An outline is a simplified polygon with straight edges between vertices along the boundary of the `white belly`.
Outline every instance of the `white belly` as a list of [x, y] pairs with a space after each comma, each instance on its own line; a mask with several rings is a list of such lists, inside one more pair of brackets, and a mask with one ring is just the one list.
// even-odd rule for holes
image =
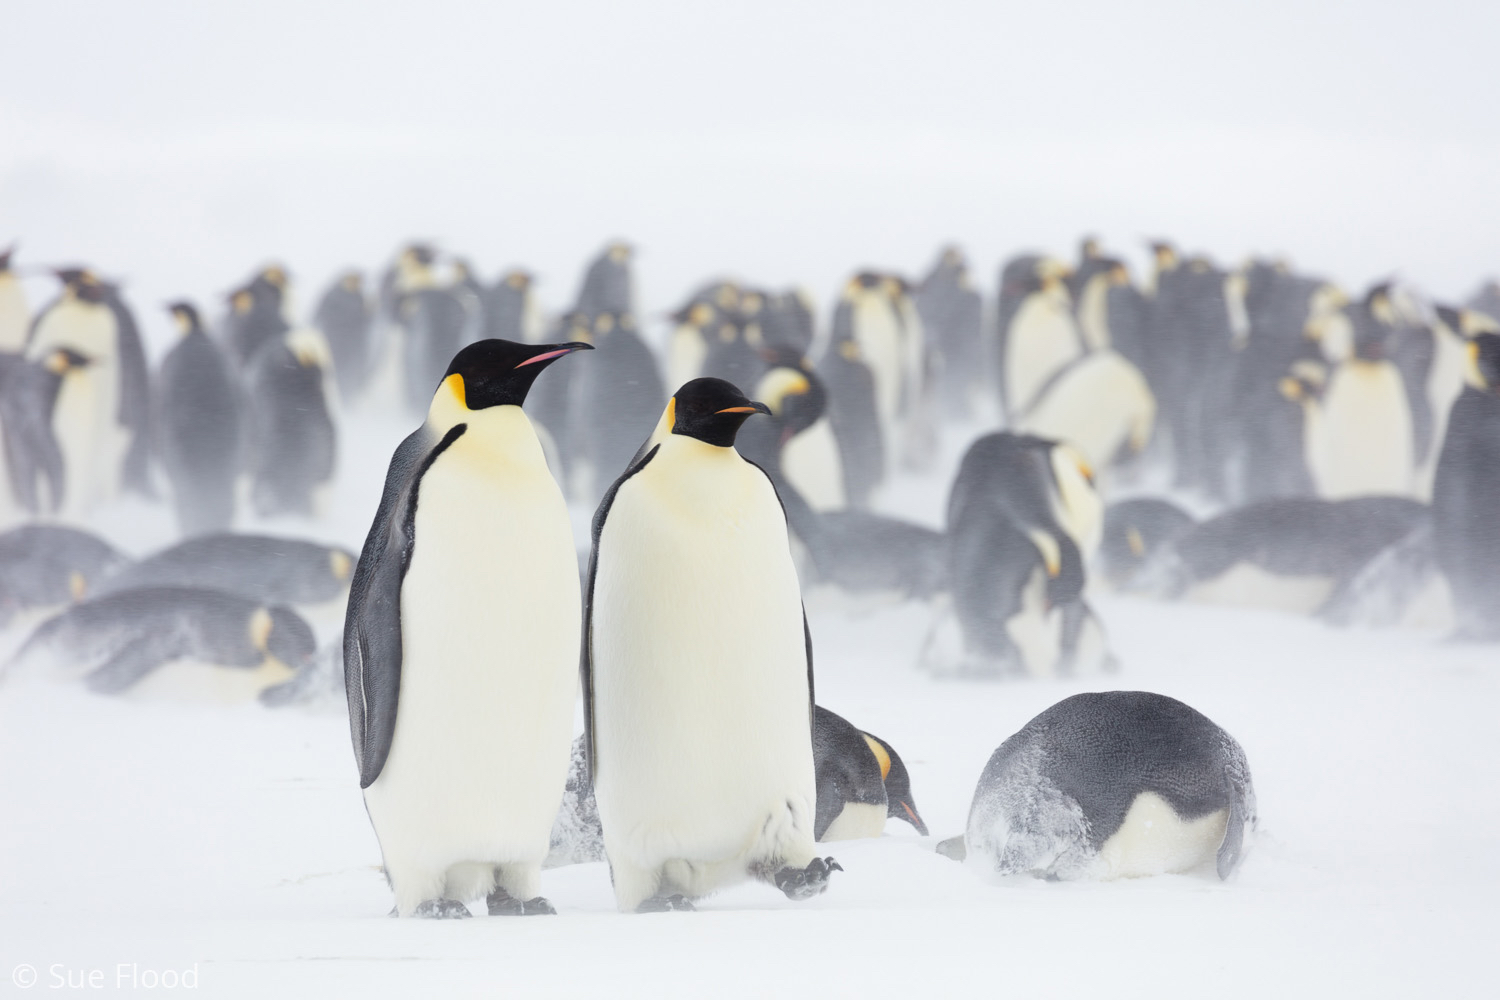
[[[540, 862], [547, 853], [550, 828], [561, 798], [570, 756], [580, 615], [576, 557], [565, 504], [528, 423], [517, 407], [493, 407], [470, 416], [470, 429], [432, 465], [420, 486], [412, 561], [402, 589], [403, 662], [398, 713], [391, 751], [381, 776], [366, 790], [366, 801], [388, 865], [441, 871], [459, 862]], [[508, 430], [526, 446], [501, 457], [486, 448], [496, 434]]]
[[29, 323], [29, 314], [21, 286], [12, 273], [0, 273], [0, 353], [20, 353], [24, 346]]
[[861, 352], [874, 377], [877, 409], [887, 441], [895, 441], [894, 429], [900, 406], [903, 371], [903, 351], [901, 334], [895, 316], [886, 301], [874, 295], [864, 295], [855, 304], [854, 328]]
[[1334, 582], [1331, 578], [1319, 576], [1287, 576], [1277, 575], [1251, 563], [1240, 563], [1213, 579], [1196, 584], [1183, 595], [1186, 600], [1197, 603], [1244, 607], [1255, 607], [1299, 613], [1310, 613], [1318, 609], [1332, 593]]
[[1098, 857], [1098, 877], [1105, 879], [1146, 876], [1186, 871], [1214, 859], [1223, 841], [1227, 825], [1228, 811], [1222, 810], [1191, 820], [1182, 820], [1166, 800], [1152, 792], [1143, 792], [1136, 797], [1127, 813], [1121, 828], [1100, 846]]
[[1155, 400], [1138, 370], [1114, 351], [1098, 351], [1057, 382], [1018, 423], [1022, 431], [1071, 443], [1096, 470], [1105, 467], [1128, 442], [1137, 452], [1149, 442], [1155, 415]]
[[229, 704], [253, 701], [267, 688], [291, 680], [295, 673], [290, 668], [274, 660], [269, 659], [258, 667], [250, 668], [227, 667], [194, 660], [177, 660], [159, 667], [129, 689], [126, 695], [132, 699], [199, 704]]
[[820, 842], [875, 838], [882, 836], [887, 816], [887, 808], [882, 805], [859, 803], [847, 803], [822, 836]]
[[1413, 433], [1410, 413], [1400, 375], [1393, 364], [1351, 361], [1339, 367], [1334, 373], [1321, 406], [1309, 409], [1306, 432], [1309, 466], [1321, 498], [1340, 499], [1364, 495], [1409, 495], [1413, 488]]
[[47, 312], [27, 353], [35, 361], [55, 349], [67, 347], [90, 360], [88, 367], [65, 375], [54, 408], [52, 426], [64, 457], [66, 480], [63, 513], [77, 519], [118, 491], [120, 467], [129, 442], [128, 432], [118, 424], [120, 384], [114, 315], [106, 306], [66, 300]]
[[841, 460], [836, 440], [826, 419], [820, 419], [805, 431], [792, 438], [783, 449], [781, 458], [783, 471], [791, 483], [814, 509], [820, 512], [841, 510], [847, 507]]
[[1042, 294], [1028, 296], [1012, 319], [1007, 345], [1005, 374], [1007, 407], [1014, 413], [1026, 408], [1044, 381], [1078, 355], [1079, 349], [1071, 318], [1065, 306]]
[[810, 851], [815, 800], [805, 643], [799, 593], [783, 515], [767, 479], [733, 452], [672, 434], [652, 462], [620, 488], [602, 532], [594, 594], [593, 644], [597, 798], [609, 853], [648, 870], [675, 859], [711, 862], [780, 854], [793, 842]]

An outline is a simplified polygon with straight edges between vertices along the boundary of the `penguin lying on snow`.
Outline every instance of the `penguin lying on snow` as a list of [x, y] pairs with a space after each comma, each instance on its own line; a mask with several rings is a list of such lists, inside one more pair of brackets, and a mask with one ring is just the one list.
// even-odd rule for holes
[[814, 714], [814, 759], [817, 778], [817, 803], [816, 838], [821, 842], [881, 836], [887, 817], [893, 816], [909, 822], [922, 836], [929, 832], [916, 809], [910, 790], [910, 777], [900, 757], [887, 742], [857, 729], [839, 715], [817, 705]]
[[1147, 562], [1156, 552], [1191, 529], [1196, 522], [1190, 514], [1168, 501], [1155, 498], [1133, 498], [1111, 504], [1105, 509], [1099, 563], [1104, 577], [1114, 586], [1124, 586]]
[[483, 339], [456, 354], [434, 395], [425, 422], [398, 446], [352, 582], [344, 633], [344, 664], [352, 740], [366, 804], [400, 916], [468, 917], [467, 901], [486, 896], [490, 914], [527, 915], [556, 912], [540, 894], [540, 873], [566, 772], [577, 683], [579, 576], [567, 507], [522, 405], [534, 380], [550, 363], [588, 345], [580, 343], [527, 345]]
[[0, 628], [6, 627], [15, 613], [34, 608], [49, 608], [80, 600], [94, 592], [106, 577], [128, 562], [127, 558], [98, 537], [77, 529], [50, 525], [26, 525], [0, 535]]
[[1134, 588], [1165, 596], [1217, 603], [1259, 605], [1311, 612], [1329, 601], [1372, 558], [1428, 521], [1426, 505], [1400, 497], [1360, 497], [1339, 502], [1297, 497], [1260, 501], [1204, 521], [1165, 546], [1136, 577]]
[[[47, 653], [61, 662], [92, 667], [84, 680], [94, 692], [122, 694], [171, 661], [187, 659], [211, 666], [238, 669], [258, 692], [287, 681], [312, 659], [316, 646], [312, 630], [292, 609], [215, 591], [184, 588], [146, 588], [110, 594], [71, 608], [40, 625], [13, 660], [13, 665]], [[214, 685], [233, 694], [240, 693], [227, 677], [216, 678]]]
[[148, 557], [109, 578], [100, 591], [104, 593], [144, 587], [186, 587], [218, 590], [265, 602], [303, 605], [332, 601], [348, 588], [355, 555], [340, 547], [272, 536], [225, 533], [195, 537]]
[[1147, 692], [1113, 691], [1068, 697], [1040, 714], [996, 749], [979, 779], [964, 836], [938, 845], [943, 854], [985, 866], [1001, 875], [1030, 874], [1049, 879], [1106, 879], [1183, 872], [1214, 860], [1219, 878], [1228, 879], [1244, 857], [1246, 835], [1256, 826], [1255, 796], [1244, 752], [1231, 736], [1200, 713], [1173, 698]]
[[[888, 816], [909, 822], [923, 837], [929, 834], [914, 805], [909, 774], [898, 753], [885, 741], [856, 729], [839, 715], [815, 705], [813, 749], [817, 783], [817, 838], [820, 842], [881, 836]], [[572, 759], [562, 803], [553, 826], [550, 849], [544, 869], [605, 860], [603, 833], [596, 800], [589, 784], [585, 744], [581, 736], [574, 742]]]
[[1500, 335], [1482, 332], [1471, 341], [1469, 384], [1452, 407], [1434, 481], [1433, 510], [1434, 545], [1439, 566], [1450, 584], [1460, 637], [1492, 640], [1500, 637], [1500, 535], [1495, 522], [1500, 506]]
[[585, 724], [593, 779], [618, 906], [624, 911], [692, 908], [687, 900], [751, 876], [771, 883], [795, 900], [823, 892], [836, 863], [815, 853], [816, 784], [812, 745], [813, 689], [811, 646], [782, 508], [769, 477], [734, 451], [735, 438], [746, 417], [769, 410], [720, 379], [694, 379], [669, 400], [650, 449], [611, 486], [594, 519], [582, 649]]

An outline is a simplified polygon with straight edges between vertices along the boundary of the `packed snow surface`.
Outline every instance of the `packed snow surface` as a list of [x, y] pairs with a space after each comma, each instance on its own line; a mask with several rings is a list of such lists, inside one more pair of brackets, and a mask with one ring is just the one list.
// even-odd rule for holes
[[[893, 743], [907, 763], [931, 839], [893, 820], [884, 839], [828, 845], [843, 867], [824, 896], [794, 904], [766, 885], [745, 884], [701, 901], [698, 913], [619, 915], [603, 862], [545, 871], [542, 887], [561, 915], [545, 919], [394, 920], [358, 784], [341, 701], [285, 709], [92, 696], [79, 685], [26, 674], [0, 684], [0, 991], [16, 991], [32, 967], [39, 991], [99, 969], [106, 989], [143, 983], [145, 971], [197, 969], [198, 993], [211, 996], [735, 996], [1099, 995], [1475, 995], [1500, 921], [1500, 763], [1493, 722], [1500, 703], [1500, 656], [1494, 647], [1447, 643], [1435, 632], [1337, 629], [1284, 613], [1153, 602], [1104, 594], [1093, 598], [1122, 664], [1118, 674], [1073, 681], [934, 680], [915, 667], [932, 615], [925, 604], [858, 605], [810, 593], [819, 702]], [[962, 832], [977, 775], [996, 746], [1042, 709], [1077, 691], [1115, 688], [1159, 691], [1191, 704], [1233, 734], [1250, 758], [1262, 823], [1244, 866], [1227, 884], [1209, 872], [1102, 883], [1001, 879], [935, 854], [937, 840]], [[359, 546], [402, 422], [365, 414], [347, 440], [331, 521], [240, 525]], [[136, 556], [172, 540], [167, 510], [124, 499], [98, 519], [99, 529]], [[938, 527], [946, 477], [894, 482], [882, 503]], [[947, 469], [973, 434], [949, 427], [944, 449]], [[21, 642], [31, 619], [0, 635], [0, 656]], [[326, 641], [340, 625], [332, 612], [315, 622]], [[576, 509], [575, 527], [582, 540], [588, 512]]]

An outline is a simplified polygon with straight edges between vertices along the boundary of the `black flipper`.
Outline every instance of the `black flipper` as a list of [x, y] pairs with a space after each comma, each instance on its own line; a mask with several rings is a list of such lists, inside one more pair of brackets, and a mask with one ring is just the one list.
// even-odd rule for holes
[[400, 592], [413, 553], [415, 520], [420, 480], [432, 463], [468, 429], [466, 424], [457, 424], [433, 447], [433, 435], [425, 426], [407, 437], [393, 454], [379, 508], [354, 573], [347, 606], [344, 636], [344, 667], [352, 739], [362, 788], [368, 788], [380, 774], [391, 747], [396, 718], [403, 656]]
[[591, 550], [584, 595], [583, 622], [580, 658], [580, 676], [583, 704], [585, 759], [585, 789], [592, 788], [595, 770], [592, 663], [592, 609], [599, 548], [603, 527], [613, 502], [622, 484], [646, 466], [658, 453], [660, 444], [651, 448], [644, 457], [630, 466], [611, 486], [603, 497], [593, 518], [591, 532]]

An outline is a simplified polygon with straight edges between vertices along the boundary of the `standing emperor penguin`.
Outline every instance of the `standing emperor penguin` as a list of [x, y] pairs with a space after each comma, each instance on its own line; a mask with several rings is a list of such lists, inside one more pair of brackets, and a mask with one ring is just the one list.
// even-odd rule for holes
[[73, 376], [64, 380], [53, 411], [53, 430], [65, 460], [66, 478], [65, 516], [78, 517], [119, 492], [145, 428], [149, 402], [144, 356], [137, 331], [115, 290], [86, 269], [69, 269], [56, 272], [64, 287], [61, 296], [38, 315], [32, 327], [26, 353], [31, 360], [44, 360], [62, 347], [87, 360], [87, 367], [73, 367]]
[[491, 288], [486, 290], [484, 298], [485, 337], [528, 343], [539, 343], [544, 333], [543, 317], [533, 289], [534, 279], [530, 272], [518, 268], [507, 271]]
[[234, 519], [236, 481], [240, 470], [241, 408], [237, 386], [228, 361], [204, 331], [197, 309], [185, 301], [168, 306], [181, 337], [164, 358], [158, 376], [155, 419], [158, 453], [172, 488], [179, 529], [186, 536], [229, 529]]
[[365, 799], [400, 916], [466, 917], [466, 901], [487, 895], [490, 914], [554, 913], [540, 893], [540, 873], [569, 766], [579, 630], [577, 562], [565, 502], [522, 405], [533, 380], [551, 362], [588, 344], [525, 345], [490, 339], [466, 347], [455, 356], [436, 391], [425, 423], [399, 446], [390, 465], [382, 499], [353, 577], [344, 632], [344, 659], [352, 738]]
[[823, 892], [836, 862], [815, 854], [816, 791], [813, 752], [813, 683], [811, 646], [782, 508], [769, 477], [735, 451], [734, 442], [743, 420], [769, 409], [720, 379], [700, 378], [685, 384], [670, 401], [645, 453], [611, 486], [594, 519], [581, 661], [588, 754], [618, 906], [624, 911], [690, 909], [689, 900], [751, 876], [771, 883], [795, 900]]
[[1475, 639], [1500, 640], [1500, 532], [1497, 528], [1497, 513], [1500, 509], [1500, 333], [1478, 333], [1469, 344], [1469, 383], [1451, 408], [1435, 476], [1432, 505], [1433, 539], [1438, 565], [1450, 584], [1459, 636]]
[[12, 246], [0, 252], [0, 353], [20, 353], [25, 347], [30, 316], [23, 289], [11, 266], [11, 261], [15, 248]]
[[355, 269], [341, 275], [325, 292], [314, 313], [313, 324], [324, 336], [332, 353], [334, 372], [341, 398], [347, 401], [355, 399], [362, 393], [370, 376], [371, 360], [371, 332], [374, 316], [371, 304], [365, 294], [362, 274]]

